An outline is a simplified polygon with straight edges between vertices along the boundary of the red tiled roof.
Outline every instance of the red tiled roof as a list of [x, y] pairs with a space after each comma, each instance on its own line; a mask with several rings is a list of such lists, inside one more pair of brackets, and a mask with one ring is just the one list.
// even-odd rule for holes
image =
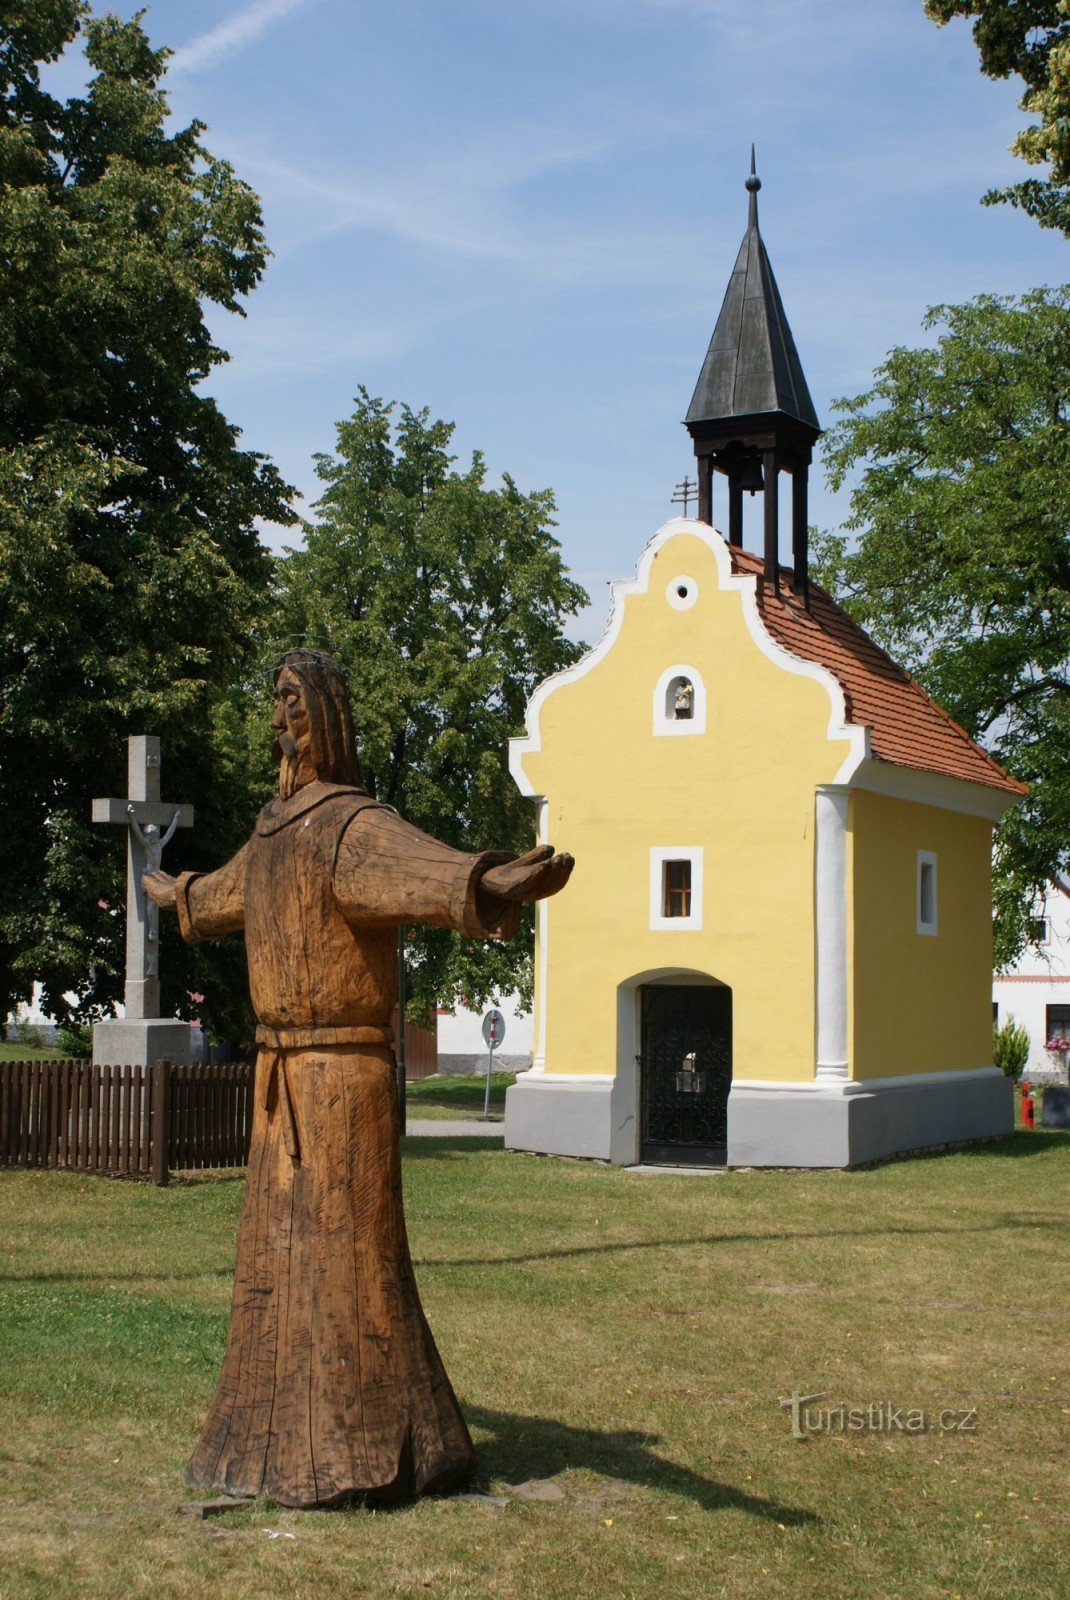
[[772, 638], [793, 656], [825, 666], [840, 683], [845, 697], [847, 722], [869, 728], [871, 756], [896, 765], [978, 783], [1021, 798], [1029, 791], [998, 764], [820, 588], [811, 583], [809, 612], [790, 588], [790, 572], [782, 568], [780, 595], [762, 581], [762, 559], [733, 545], [730, 549], [734, 572], [758, 575], [757, 600], [760, 617]]

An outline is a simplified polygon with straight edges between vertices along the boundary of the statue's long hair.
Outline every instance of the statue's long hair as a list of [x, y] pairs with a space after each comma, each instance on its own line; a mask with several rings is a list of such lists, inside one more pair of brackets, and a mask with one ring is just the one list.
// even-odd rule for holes
[[290, 650], [281, 657], [274, 668], [273, 680], [276, 684], [283, 669], [288, 668], [300, 681], [304, 690], [310, 725], [311, 753], [317, 775], [320, 781], [363, 787], [346, 679], [337, 661], [324, 651], [303, 647]]

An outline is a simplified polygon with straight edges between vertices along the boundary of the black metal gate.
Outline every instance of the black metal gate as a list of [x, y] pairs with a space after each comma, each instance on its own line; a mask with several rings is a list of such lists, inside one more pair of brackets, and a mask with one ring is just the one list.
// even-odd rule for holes
[[653, 1163], [718, 1165], [725, 1163], [727, 1147], [727, 1105], [732, 1076], [732, 990], [724, 986], [665, 986], [647, 986], [642, 989], [641, 1108], [642, 1159]]

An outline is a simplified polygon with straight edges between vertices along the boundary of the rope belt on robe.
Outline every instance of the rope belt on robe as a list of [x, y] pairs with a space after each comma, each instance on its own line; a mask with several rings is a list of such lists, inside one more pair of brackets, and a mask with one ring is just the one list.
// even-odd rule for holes
[[280, 1029], [259, 1025], [255, 1033], [263, 1064], [260, 1074], [262, 1102], [269, 1114], [273, 1093], [277, 1096], [284, 1145], [294, 1165], [300, 1162], [300, 1143], [286, 1066], [286, 1055], [290, 1050], [348, 1045], [373, 1045], [390, 1048], [393, 1041], [393, 1029], [383, 1026], [314, 1026]]

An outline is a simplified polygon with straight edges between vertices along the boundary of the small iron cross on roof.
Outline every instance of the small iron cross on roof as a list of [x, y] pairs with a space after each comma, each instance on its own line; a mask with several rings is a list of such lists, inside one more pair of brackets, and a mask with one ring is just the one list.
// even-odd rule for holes
[[688, 516], [689, 501], [697, 498], [698, 485], [686, 475], [684, 480], [676, 485], [670, 503], [676, 505], [682, 505], [682, 511], [684, 518]]
[[141, 876], [159, 868], [163, 848], [177, 827], [191, 827], [194, 820], [194, 807], [161, 802], [160, 793], [160, 739], [152, 736], [131, 736], [128, 741], [128, 797], [92, 800], [92, 822], [127, 826], [127, 894], [125, 1012], [128, 1018], [154, 1018], [160, 1015], [158, 955], [158, 909], [145, 893]]

